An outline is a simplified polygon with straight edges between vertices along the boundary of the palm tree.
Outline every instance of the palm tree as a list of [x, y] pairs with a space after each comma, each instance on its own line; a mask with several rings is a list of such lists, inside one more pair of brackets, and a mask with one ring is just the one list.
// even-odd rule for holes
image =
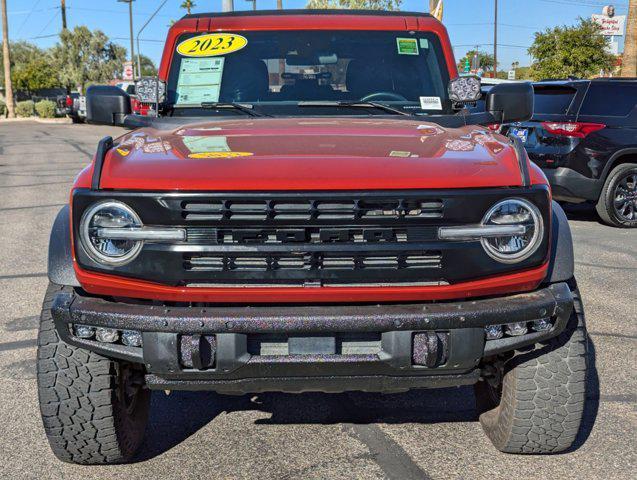
[[629, 5], [625, 43], [622, 64], [622, 77], [637, 77], [637, 0], [629, 0]]
[[187, 10], [187, 14], [191, 14], [191, 9], [195, 7], [196, 5], [194, 1], [190, 0], [185, 0], [179, 7]]
[[9, 119], [15, 116], [14, 106], [13, 91], [10, 70], [10, 54], [8, 30], [7, 5], [5, 0], [1, 0], [1, 5], [0, 5], [2, 16], [2, 36], [3, 58], [4, 69], [5, 91], [5, 99]]

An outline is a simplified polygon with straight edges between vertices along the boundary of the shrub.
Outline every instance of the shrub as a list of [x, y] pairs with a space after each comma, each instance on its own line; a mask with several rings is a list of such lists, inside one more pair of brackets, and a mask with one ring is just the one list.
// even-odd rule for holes
[[30, 100], [18, 102], [17, 101], [15, 109], [17, 117], [30, 117], [34, 115], [34, 102]]
[[55, 106], [56, 108], [55, 102], [48, 100], [43, 100], [35, 104], [35, 110], [38, 116], [42, 118], [55, 118]]
[[7, 111], [6, 104], [2, 101], [0, 101], [0, 118], [3, 117], [5, 117], [7, 115]]

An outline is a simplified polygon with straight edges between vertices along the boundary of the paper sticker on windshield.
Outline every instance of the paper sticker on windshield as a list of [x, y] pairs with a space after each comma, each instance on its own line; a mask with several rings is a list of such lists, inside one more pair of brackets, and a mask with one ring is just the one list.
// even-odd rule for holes
[[421, 109], [426, 110], [442, 110], [442, 103], [440, 97], [432, 96], [421, 96], [420, 99]]
[[204, 102], [217, 102], [219, 98], [225, 58], [187, 58], [182, 60], [180, 67], [176, 91], [176, 103], [182, 105], [198, 105]]
[[419, 49], [418, 44], [416, 39], [412, 38], [396, 38], [397, 42], [398, 54], [405, 55], [419, 55]]
[[189, 57], [207, 57], [225, 55], [236, 52], [244, 48], [248, 44], [248, 40], [243, 36], [236, 34], [215, 33], [197, 36], [182, 42], [177, 46], [177, 50], [181, 55]]

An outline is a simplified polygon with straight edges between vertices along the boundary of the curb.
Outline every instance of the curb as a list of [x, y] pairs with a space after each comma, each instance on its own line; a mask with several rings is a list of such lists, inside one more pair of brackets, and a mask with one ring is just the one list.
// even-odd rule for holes
[[5, 118], [0, 118], [0, 124], [5, 123], [33, 122], [47, 124], [72, 124], [71, 118], [58, 118], [46, 119], [37, 117], [29, 117]]

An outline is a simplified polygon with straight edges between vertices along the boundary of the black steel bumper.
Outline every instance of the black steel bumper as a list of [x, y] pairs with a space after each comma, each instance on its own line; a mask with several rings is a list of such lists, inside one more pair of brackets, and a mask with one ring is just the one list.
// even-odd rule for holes
[[[478, 365], [484, 357], [534, 344], [558, 335], [566, 326], [573, 307], [572, 295], [567, 283], [558, 283], [533, 292], [471, 301], [437, 303], [369, 305], [172, 307], [118, 302], [66, 293], [59, 293], [51, 308], [59, 335], [68, 343], [112, 357], [145, 364], [150, 389], [212, 390], [235, 394], [266, 391], [314, 391], [337, 392], [351, 390], [394, 392], [415, 388], [440, 387], [475, 383], [479, 377]], [[305, 340], [340, 335], [361, 335], [378, 334], [380, 350], [373, 354], [354, 354], [297, 352], [282, 355], [256, 354], [248, 348], [252, 339], [273, 335]], [[142, 331], [143, 347], [130, 347], [77, 338], [72, 333], [72, 324]], [[485, 325], [532, 321], [552, 317], [553, 327], [548, 331], [485, 341], [484, 329]], [[437, 361], [415, 364], [415, 337], [419, 334], [426, 340], [438, 341]], [[198, 346], [202, 340], [213, 338], [213, 361], [202, 361]], [[192, 363], [184, 362], [184, 338], [195, 345]]]

